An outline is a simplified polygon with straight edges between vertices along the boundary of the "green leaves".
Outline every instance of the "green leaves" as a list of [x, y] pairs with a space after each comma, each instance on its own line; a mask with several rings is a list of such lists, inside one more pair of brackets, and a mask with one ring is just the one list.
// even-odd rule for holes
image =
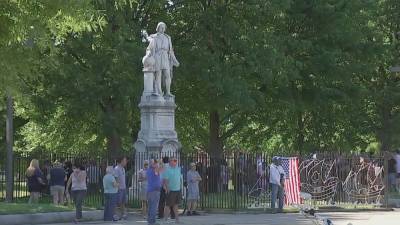
[[138, 131], [140, 114], [137, 105], [142, 89], [141, 59], [146, 45], [142, 43], [141, 30], [153, 31], [159, 21], [166, 22], [181, 66], [174, 71], [173, 90], [178, 105], [176, 118], [178, 134], [186, 149], [241, 149], [269, 151], [301, 152], [318, 150], [363, 150], [372, 142], [381, 142], [382, 149], [392, 148], [400, 144], [400, 139], [394, 135], [399, 132], [399, 76], [388, 72], [388, 68], [399, 63], [399, 41], [394, 38], [398, 28], [399, 2], [394, 0], [364, 1], [271, 0], [231, 1], [149, 1], [120, 0], [72, 1], [65, 5], [63, 0], [42, 1], [8, 0], [0, 2], [0, 90], [10, 91], [15, 95], [22, 123], [17, 146], [30, 150], [40, 148], [56, 151], [71, 151], [101, 149], [118, 152], [118, 148], [130, 149]]

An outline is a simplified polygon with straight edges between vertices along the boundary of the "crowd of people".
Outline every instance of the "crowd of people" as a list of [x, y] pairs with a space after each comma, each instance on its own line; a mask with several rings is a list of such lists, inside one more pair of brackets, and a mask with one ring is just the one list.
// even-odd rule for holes
[[[127, 157], [122, 157], [117, 160], [117, 166], [107, 166], [105, 170], [105, 175], [103, 176], [100, 168], [96, 166], [94, 162], [89, 163], [86, 167], [77, 161], [73, 164], [68, 161], [63, 164], [56, 160], [53, 164], [45, 167], [40, 167], [38, 159], [33, 159], [26, 171], [27, 182], [28, 190], [30, 193], [29, 203], [33, 204], [38, 203], [42, 193], [48, 189], [53, 199], [53, 204], [58, 205], [66, 204], [73, 202], [76, 209], [76, 214], [74, 222], [79, 222], [82, 218], [82, 205], [88, 192], [91, 193], [98, 191], [99, 187], [99, 182], [102, 176], [102, 191], [104, 194], [104, 220], [109, 221], [115, 221], [127, 218], [126, 206], [127, 200], [127, 188], [126, 175]], [[143, 169], [138, 172], [139, 190], [139, 199], [142, 205], [143, 215], [148, 220], [149, 224], [155, 224], [156, 216], [160, 219], [175, 219], [178, 224], [179, 222], [178, 206], [180, 203], [182, 195], [183, 178], [181, 169], [177, 164], [177, 159], [165, 157], [161, 160], [154, 159], [145, 161]], [[188, 191], [187, 195], [188, 205], [188, 215], [199, 215], [196, 211], [197, 202], [200, 198], [199, 184], [201, 177], [196, 170], [196, 163], [190, 163], [191, 169], [186, 173]]]
[[82, 217], [82, 205], [86, 195], [87, 189], [87, 172], [84, 166], [78, 162], [73, 165], [68, 161], [63, 164], [58, 161], [55, 161], [52, 166], [45, 174], [39, 166], [39, 162], [37, 159], [33, 159], [30, 163], [30, 165], [27, 169], [26, 173], [28, 190], [30, 192], [29, 203], [34, 204], [38, 203], [43, 190], [48, 188], [53, 199], [53, 203], [56, 205], [62, 205], [73, 201], [76, 209], [76, 216], [74, 220], [77, 223]]
[[[64, 164], [57, 161], [44, 169], [39, 167], [39, 161], [35, 159], [32, 160], [26, 172], [28, 188], [30, 193], [29, 203], [38, 203], [41, 192], [48, 187], [55, 205], [74, 203], [76, 210], [75, 222], [79, 222], [82, 218], [82, 205], [87, 194], [99, 191], [99, 181], [102, 180], [101, 191], [104, 195], [104, 221], [114, 221], [127, 218], [126, 206], [127, 198], [126, 166], [128, 161], [126, 157], [122, 157], [117, 160], [117, 166], [106, 166], [104, 176], [101, 170], [93, 161], [85, 166], [77, 161], [73, 164], [67, 160]], [[138, 171], [138, 198], [142, 206], [142, 215], [147, 219], [149, 224], [155, 224], [157, 216], [160, 220], [172, 219], [179, 223], [178, 205], [181, 203], [183, 187], [186, 187], [187, 215], [192, 216], [200, 214], [196, 211], [201, 189], [200, 182], [204, 179], [198, 170], [200, 164], [192, 162], [184, 169], [179, 166], [177, 158], [173, 157], [165, 157], [161, 160], [152, 159], [143, 161], [143, 168]], [[269, 170], [271, 175], [268, 181], [272, 186], [272, 191], [274, 198], [279, 200], [279, 211], [283, 206], [283, 170], [279, 162], [278, 158], [274, 158]], [[220, 164], [222, 179], [218, 181], [218, 189], [222, 191], [228, 189], [228, 169], [226, 164]], [[263, 164], [264, 172], [258, 171], [264, 178], [266, 168]], [[273, 200], [272, 207], [276, 206]]]
[[[185, 163], [179, 166], [177, 158], [172, 158], [165, 157], [161, 160], [153, 159], [144, 161], [141, 169], [136, 172], [137, 180], [133, 179], [133, 183], [137, 181], [137, 198], [141, 204], [143, 217], [147, 219], [149, 224], [156, 224], [156, 218], [161, 220], [172, 219], [179, 223], [178, 205], [182, 199], [182, 193], [185, 189], [187, 216], [198, 215], [196, 210], [201, 193], [218, 192], [224, 192], [232, 188], [238, 195], [249, 192], [252, 186], [256, 185], [257, 189], [269, 190], [271, 194], [271, 206], [274, 212], [281, 212], [283, 208], [284, 196], [284, 179], [285, 174], [279, 157], [273, 157], [270, 166], [260, 158], [247, 158], [240, 154], [235, 163], [230, 166], [223, 160], [219, 163], [209, 163], [199, 159], [197, 163]], [[127, 179], [132, 176], [127, 174], [126, 169], [129, 160], [125, 157], [121, 157], [116, 162], [116, 166], [97, 166], [93, 160], [84, 165], [77, 161], [73, 164], [69, 161], [63, 162], [55, 161], [52, 165], [45, 163], [45, 167], [39, 167], [39, 161], [33, 158], [26, 172], [28, 188], [30, 193], [29, 203], [38, 203], [41, 194], [45, 188], [52, 195], [53, 203], [57, 205], [74, 203], [76, 210], [75, 223], [82, 219], [82, 203], [88, 193], [104, 194], [104, 220], [113, 221], [127, 218], [126, 206], [128, 193], [127, 188]], [[400, 191], [400, 150], [388, 160], [388, 178], [390, 190]], [[342, 173], [341, 169], [345, 169], [344, 161], [337, 159], [338, 174]]]
[[[177, 158], [173, 157], [170, 158], [164, 157], [161, 162], [155, 159], [145, 160], [143, 168], [139, 172], [139, 198], [142, 204], [143, 215], [147, 220], [150, 225], [156, 224], [157, 215], [158, 213], [158, 219], [162, 220], [175, 219], [176, 223], [180, 223], [178, 209], [180, 203], [182, 198], [182, 188], [184, 185], [182, 170], [178, 163]], [[188, 216], [199, 215], [196, 211], [197, 202], [200, 198], [199, 183], [202, 179], [199, 173], [197, 172], [195, 163], [191, 163], [186, 175], [187, 191], [187, 195], [186, 199], [188, 204], [187, 213]]]

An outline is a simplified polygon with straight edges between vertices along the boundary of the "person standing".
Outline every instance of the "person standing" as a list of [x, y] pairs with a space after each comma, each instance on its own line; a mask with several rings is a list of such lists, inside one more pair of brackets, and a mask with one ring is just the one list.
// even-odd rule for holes
[[39, 202], [40, 194], [42, 188], [45, 184], [42, 171], [41, 171], [39, 166], [39, 162], [36, 158], [31, 160], [30, 165], [27, 169], [26, 174], [27, 180], [28, 190], [30, 193], [30, 197], [28, 203], [31, 204], [36, 204]]
[[147, 200], [149, 208], [148, 209], [148, 215], [147, 220], [149, 225], [156, 225], [156, 218], [157, 210], [160, 198], [160, 189], [161, 183], [159, 166], [157, 161], [153, 159], [150, 163], [150, 168], [146, 169], [147, 185], [146, 189], [147, 195]]
[[391, 157], [388, 162], [388, 176], [389, 190], [393, 192], [397, 190], [397, 178], [396, 163], [396, 159], [395, 161], [394, 157]]
[[141, 169], [138, 173], [139, 191], [139, 199], [141, 203], [142, 210], [142, 214], [145, 219], [147, 215], [147, 192], [147, 172], [149, 165], [149, 161], [147, 160], [145, 160], [143, 169]]
[[76, 210], [76, 216], [74, 220], [75, 223], [79, 222], [82, 218], [82, 206], [85, 196], [86, 198], [87, 186], [86, 182], [87, 176], [85, 168], [79, 163], [75, 163], [73, 170], [73, 172], [70, 177], [68, 181], [67, 187], [68, 189], [70, 185], [71, 187], [71, 192], [72, 198], [74, 202]]
[[164, 219], [166, 222], [168, 218], [170, 213], [171, 212], [170, 207], [172, 207], [175, 217], [176, 223], [180, 223], [179, 219], [178, 210], [178, 204], [180, 203], [181, 199], [181, 188], [182, 184], [181, 173], [181, 168], [177, 165], [178, 163], [176, 158], [172, 157], [170, 161], [169, 167], [166, 170], [162, 176], [163, 180], [163, 186], [167, 195], [166, 198], [166, 205], [164, 211]]
[[61, 163], [57, 161], [56, 160], [53, 164], [53, 168], [51, 170], [50, 168], [49, 177], [50, 192], [53, 197], [53, 203], [56, 205], [65, 203], [64, 202], [64, 195], [65, 187], [66, 175]]
[[103, 178], [104, 198], [105, 202], [104, 213], [104, 221], [116, 221], [116, 219], [114, 219], [114, 213], [116, 206], [117, 197], [118, 191], [118, 184], [113, 174], [114, 174], [114, 169], [111, 165], [106, 168], [106, 174]]
[[196, 211], [197, 202], [200, 200], [199, 186], [199, 182], [203, 180], [202, 179], [196, 169], [196, 164], [191, 162], [190, 167], [191, 167], [189, 171], [187, 172], [188, 192], [187, 201], [188, 199], [188, 211], [187, 215], [189, 216], [194, 215], [199, 215]]
[[278, 212], [282, 212], [283, 211], [284, 191], [284, 178], [285, 174], [283, 169], [281, 165], [280, 158], [275, 156], [272, 160], [272, 164], [270, 166], [270, 175], [271, 195], [271, 208], [273, 209], [273, 213], [275, 213], [275, 205], [277, 198], [278, 200]]
[[396, 187], [399, 192], [400, 190], [400, 148], [396, 150], [396, 156], [395, 154], [394, 158], [396, 162], [396, 166], [397, 178], [397, 183]]
[[[160, 186], [160, 198], [158, 208], [158, 215], [159, 219], [165, 218], [164, 217], [164, 213], [166, 202], [166, 197], [167, 195], [164, 188], [162, 184]], [[160, 172], [161, 180], [163, 179], [163, 174], [167, 169], [169, 166], [169, 158], [168, 156], [164, 156], [162, 160], [162, 168], [160, 168]], [[171, 215], [171, 219], [175, 219], [175, 215], [173, 211], [172, 206], [170, 209]]]
[[67, 186], [69, 180], [71, 175], [73, 172], [72, 164], [71, 161], [65, 161], [64, 164], [64, 170], [66, 178], [65, 183], [65, 196], [66, 202], [67, 204], [71, 203], [71, 191], [70, 187]]
[[[219, 192], [224, 192], [228, 190], [229, 176], [229, 172], [227, 164], [225, 160], [226, 159], [222, 159], [221, 161], [220, 168], [220, 177], [219, 188]], [[199, 170], [201, 174], [201, 167], [199, 167]]]
[[127, 159], [124, 155], [117, 160], [118, 165], [114, 168], [114, 174], [116, 178], [118, 184], [118, 188], [117, 205], [119, 209], [119, 218], [122, 219], [126, 219], [127, 217], [125, 206], [127, 199], [126, 185], [126, 181], [125, 168], [127, 164]]

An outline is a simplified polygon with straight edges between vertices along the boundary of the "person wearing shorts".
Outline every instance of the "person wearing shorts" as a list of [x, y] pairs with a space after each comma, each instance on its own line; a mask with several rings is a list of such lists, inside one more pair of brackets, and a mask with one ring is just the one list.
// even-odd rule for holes
[[[164, 211], [166, 204], [166, 193], [161, 181], [160, 196], [160, 198], [158, 208], [158, 217], [160, 220], [164, 218]], [[162, 181], [163, 179], [163, 174], [169, 165], [169, 158], [170, 157], [166, 156], [162, 158], [162, 168], [160, 168], [160, 175]], [[170, 215], [171, 219], [175, 219], [175, 216], [173, 212], [173, 210], [170, 206], [170, 210], [171, 214]]]
[[65, 173], [61, 163], [57, 161], [53, 163], [53, 167], [50, 171], [49, 175], [50, 175], [49, 183], [50, 187], [50, 192], [53, 198], [53, 203], [56, 205], [60, 205], [64, 203], [64, 194], [65, 188], [64, 183], [66, 179]]
[[126, 219], [127, 217], [126, 211], [125, 209], [125, 205], [127, 201], [126, 182], [125, 168], [127, 164], [127, 159], [126, 157], [122, 157], [117, 160], [118, 164], [114, 169], [114, 175], [118, 184], [117, 201], [117, 205], [119, 209], [119, 214], [121, 215], [117, 215], [115, 216], [121, 219]]
[[178, 208], [179, 203], [180, 205], [181, 197], [181, 190], [182, 182], [181, 169], [177, 164], [177, 159], [173, 157], [172, 157], [170, 161], [170, 163], [163, 175], [163, 185], [167, 195], [166, 198], [166, 203], [164, 215], [164, 220], [167, 220], [170, 214], [170, 207], [172, 207], [175, 217], [176, 223], [180, 223], [179, 219]]

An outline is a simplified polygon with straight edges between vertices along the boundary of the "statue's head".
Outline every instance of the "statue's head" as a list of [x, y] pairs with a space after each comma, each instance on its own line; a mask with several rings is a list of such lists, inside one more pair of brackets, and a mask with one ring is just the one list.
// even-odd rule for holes
[[156, 31], [159, 33], [164, 33], [166, 29], [166, 24], [163, 22], [159, 22], [157, 26]]

